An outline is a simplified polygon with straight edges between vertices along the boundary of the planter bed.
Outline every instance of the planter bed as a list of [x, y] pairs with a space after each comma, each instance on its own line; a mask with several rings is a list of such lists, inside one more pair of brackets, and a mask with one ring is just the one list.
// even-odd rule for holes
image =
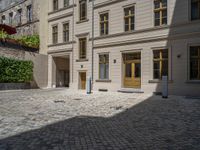
[[26, 89], [31, 89], [31, 84], [29, 83], [0, 83], [0, 90], [11, 90]]

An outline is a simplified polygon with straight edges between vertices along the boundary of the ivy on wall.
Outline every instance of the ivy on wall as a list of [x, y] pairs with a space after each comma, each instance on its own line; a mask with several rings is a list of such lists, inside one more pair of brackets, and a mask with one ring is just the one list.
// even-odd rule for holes
[[33, 77], [33, 63], [32, 61], [16, 60], [11, 58], [1, 57], [0, 58], [0, 83], [21, 83], [28, 82], [32, 81]]

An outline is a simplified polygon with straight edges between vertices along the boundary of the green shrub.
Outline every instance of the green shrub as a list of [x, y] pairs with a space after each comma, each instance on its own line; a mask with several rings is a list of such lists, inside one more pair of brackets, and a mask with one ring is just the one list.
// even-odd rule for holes
[[20, 43], [23, 45], [30, 47], [37, 48], [39, 48], [40, 42], [39, 36], [37, 35], [31, 35], [27, 36], [22, 36], [17, 39], [19, 42]]
[[4, 57], [0, 57], [0, 83], [15, 83], [30, 82], [33, 78], [33, 62], [31, 61], [16, 60], [14, 59]]

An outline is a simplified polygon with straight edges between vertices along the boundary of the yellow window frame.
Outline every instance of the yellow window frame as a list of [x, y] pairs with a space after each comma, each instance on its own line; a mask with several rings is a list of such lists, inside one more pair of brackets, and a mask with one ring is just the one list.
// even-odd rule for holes
[[[164, 7], [161, 5], [163, 4], [161, 0], [154, 0], [154, 2], [159, 1], [160, 2], [159, 6], [160, 4], [159, 8], [155, 9], [154, 7], [154, 14], [158, 12], [159, 12], [160, 16], [159, 20], [160, 20], [159, 24], [160, 26], [164, 24], [162, 20], [163, 16], [163, 11], [166, 10], [167, 12], [167, 7], [168, 6]], [[154, 22], [155, 20], [157, 18], [154, 18]], [[154, 6], [155, 8], [155, 3]], [[168, 18], [168, 15], [167, 16]]]
[[[135, 10], [135, 6], [130, 7], [126, 8], [124, 10], [125, 17], [124, 15], [124, 22], [125, 24], [125, 20], [128, 18], [129, 21], [128, 26], [128, 31], [131, 31], [131, 18], [135, 16], [135, 13], [131, 13], [131, 9], [130, 8], [134, 8]], [[128, 14], [127, 16], [125, 12], [127, 8], [128, 10], [129, 8], [128, 12]]]
[[[109, 33], [109, 13], [103, 13], [105, 14], [100, 14], [100, 35], [106, 35], [107, 34], [106, 31], [108, 30]], [[101, 25], [103, 24], [104, 30], [103, 28], [103, 32], [102, 34]], [[101, 16], [103, 16], [103, 20], [101, 20]], [[108, 28], [107, 30], [107, 26], [108, 24]]]

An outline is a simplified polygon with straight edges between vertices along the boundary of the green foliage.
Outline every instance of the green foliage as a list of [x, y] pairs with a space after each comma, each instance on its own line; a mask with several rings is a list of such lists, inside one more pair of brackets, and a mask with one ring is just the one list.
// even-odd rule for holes
[[17, 39], [19, 42], [20, 43], [23, 45], [30, 47], [39, 48], [40, 40], [39, 41], [39, 36], [37, 35], [32, 35], [30, 36], [24, 36], [20, 37]]
[[9, 36], [8, 35], [4, 30], [0, 30], [0, 39], [5, 39]]
[[31, 61], [16, 60], [14, 59], [4, 57], [0, 57], [0, 83], [19, 83], [28, 82], [32, 80], [33, 76], [33, 62]]

